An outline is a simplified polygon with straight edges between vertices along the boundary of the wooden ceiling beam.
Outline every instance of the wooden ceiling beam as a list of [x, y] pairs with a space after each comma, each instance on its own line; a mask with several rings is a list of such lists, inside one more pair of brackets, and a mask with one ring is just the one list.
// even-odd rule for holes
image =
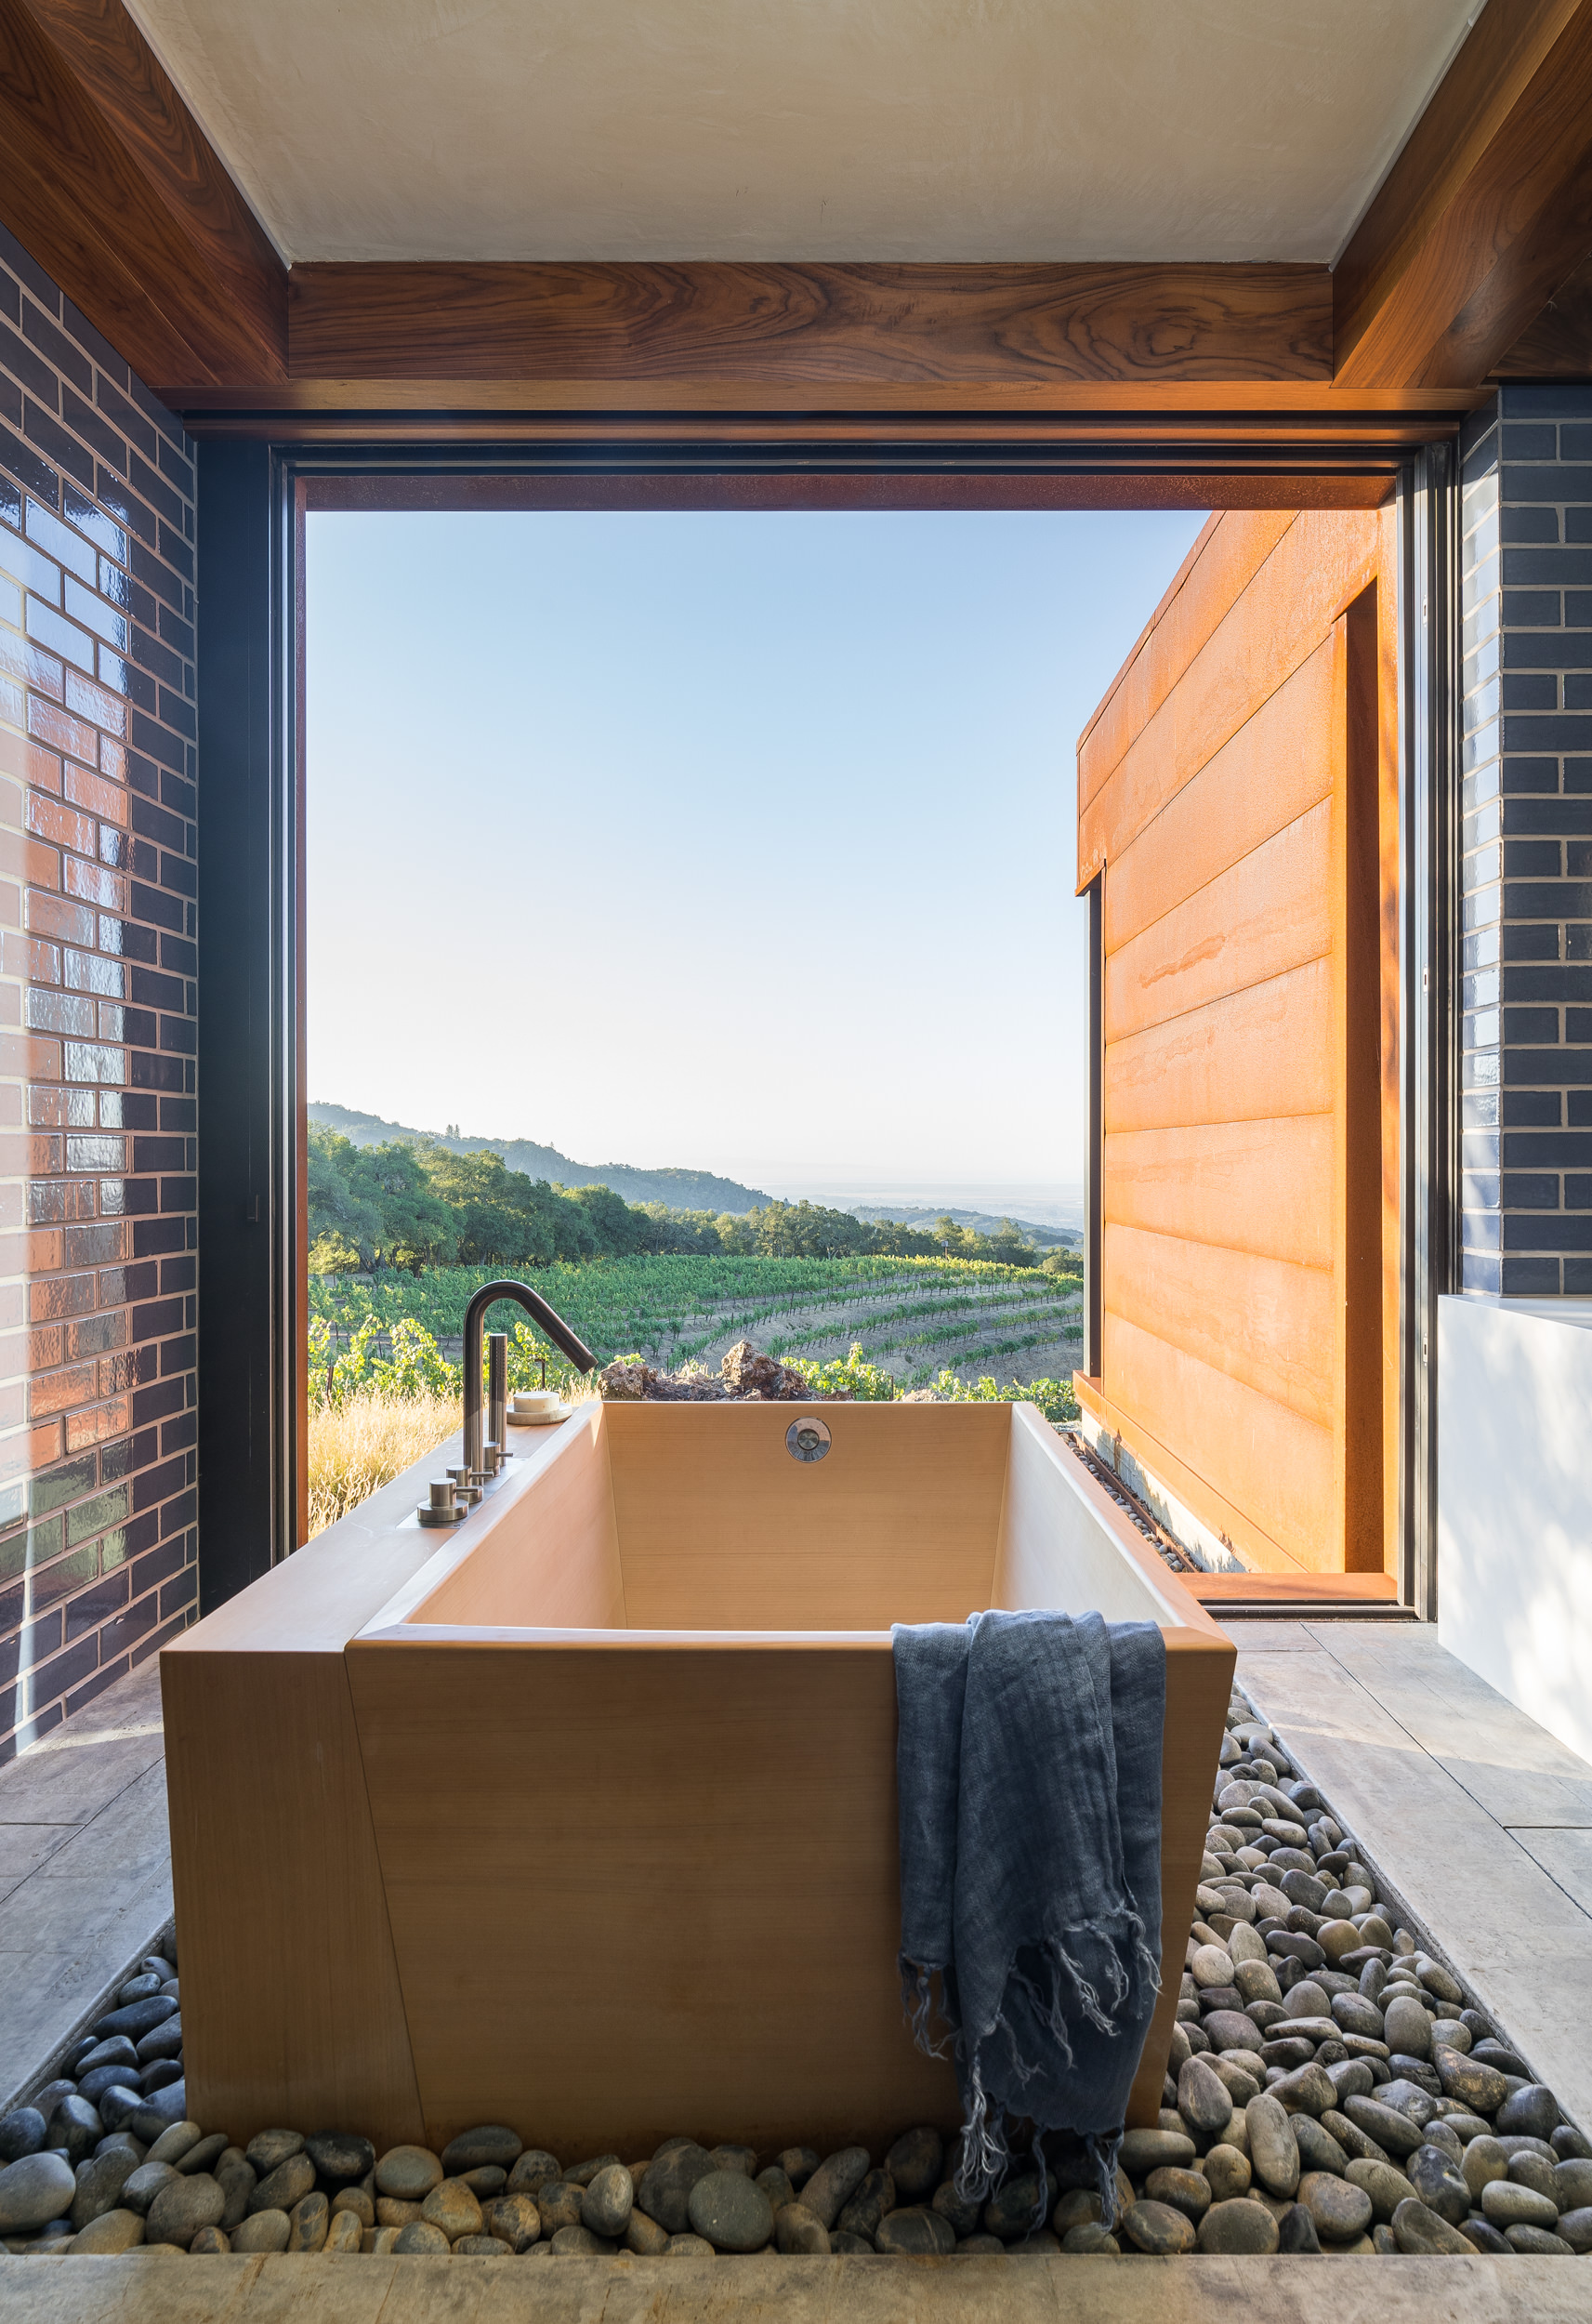
[[1592, 259], [1591, 256], [1581, 262], [1494, 367], [1494, 376], [1503, 380], [1587, 379], [1592, 376]]
[[1592, 244], [1592, 0], [1489, 0], [1335, 270], [1335, 381], [1340, 389], [1480, 387]]
[[85, 315], [151, 386], [283, 382], [286, 376], [287, 271], [120, 0], [0, 0], [0, 217]]
[[1303, 265], [701, 264], [523, 263], [309, 264], [290, 275], [289, 366], [292, 378], [372, 384], [411, 380], [521, 383], [535, 401], [621, 382], [664, 409], [727, 392], [798, 400], [890, 390], [908, 403], [921, 392], [1047, 391], [1120, 385], [1283, 382], [1325, 386], [1331, 376], [1331, 282], [1324, 267]]

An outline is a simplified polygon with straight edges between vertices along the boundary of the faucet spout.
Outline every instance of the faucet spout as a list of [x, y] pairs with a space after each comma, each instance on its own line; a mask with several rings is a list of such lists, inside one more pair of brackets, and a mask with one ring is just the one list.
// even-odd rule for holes
[[520, 1281], [507, 1279], [487, 1283], [470, 1299], [464, 1320], [464, 1466], [473, 1478], [481, 1471], [483, 1455], [482, 1426], [483, 1319], [488, 1307], [506, 1298], [519, 1303], [578, 1369], [585, 1373], [595, 1368], [599, 1360], [558, 1314], [534, 1289]]

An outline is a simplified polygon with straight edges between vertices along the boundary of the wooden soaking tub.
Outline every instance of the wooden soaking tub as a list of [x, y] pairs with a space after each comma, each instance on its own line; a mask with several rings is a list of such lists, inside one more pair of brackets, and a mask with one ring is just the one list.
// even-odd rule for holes
[[956, 2120], [953, 2071], [913, 2048], [901, 2008], [891, 1621], [958, 1620], [980, 1607], [1050, 1606], [1159, 1622], [1168, 1644], [1163, 1862], [1166, 1979], [1135, 2084], [1131, 2119], [1155, 2122], [1235, 1651], [1032, 1406], [819, 1405], [833, 1443], [816, 1461], [790, 1454], [791, 1405], [592, 1405], [553, 1433], [515, 1432], [520, 1457], [461, 1528], [439, 1537], [414, 1522], [433, 1457], [170, 1646], [162, 1655], [190, 2115], [243, 2139], [264, 2126], [342, 2127], [437, 2146], [468, 2123], [501, 2119], [561, 2156], [648, 2152], [664, 2134], [874, 2146], [915, 2120]]

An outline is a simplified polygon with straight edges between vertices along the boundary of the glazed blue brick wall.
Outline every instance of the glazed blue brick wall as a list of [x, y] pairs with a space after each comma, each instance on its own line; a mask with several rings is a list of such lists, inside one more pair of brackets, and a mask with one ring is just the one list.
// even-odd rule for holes
[[1462, 1279], [1465, 1289], [1517, 1295], [1592, 1294], [1592, 387], [1508, 387], [1467, 423], [1462, 441], [1463, 791], [1462, 796]]

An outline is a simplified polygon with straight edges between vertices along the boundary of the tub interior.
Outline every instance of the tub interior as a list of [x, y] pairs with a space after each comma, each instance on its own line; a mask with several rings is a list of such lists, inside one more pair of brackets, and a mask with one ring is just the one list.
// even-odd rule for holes
[[895, 1622], [959, 1621], [981, 1608], [1045, 1606], [1178, 1625], [1189, 1608], [1158, 1589], [1151, 1558], [1127, 1556], [1085, 1491], [1083, 1472], [1033, 1406], [824, 1406], [832, 1444], [822, 1461], [797, 1461], [785, 1444], [796, 1406], [602, 1405], [567, 1424], [523, 1486], [513, 1480], [431, 1560], [401, 1618], [407, 1627], [532, 1631], [883, 1633]]

